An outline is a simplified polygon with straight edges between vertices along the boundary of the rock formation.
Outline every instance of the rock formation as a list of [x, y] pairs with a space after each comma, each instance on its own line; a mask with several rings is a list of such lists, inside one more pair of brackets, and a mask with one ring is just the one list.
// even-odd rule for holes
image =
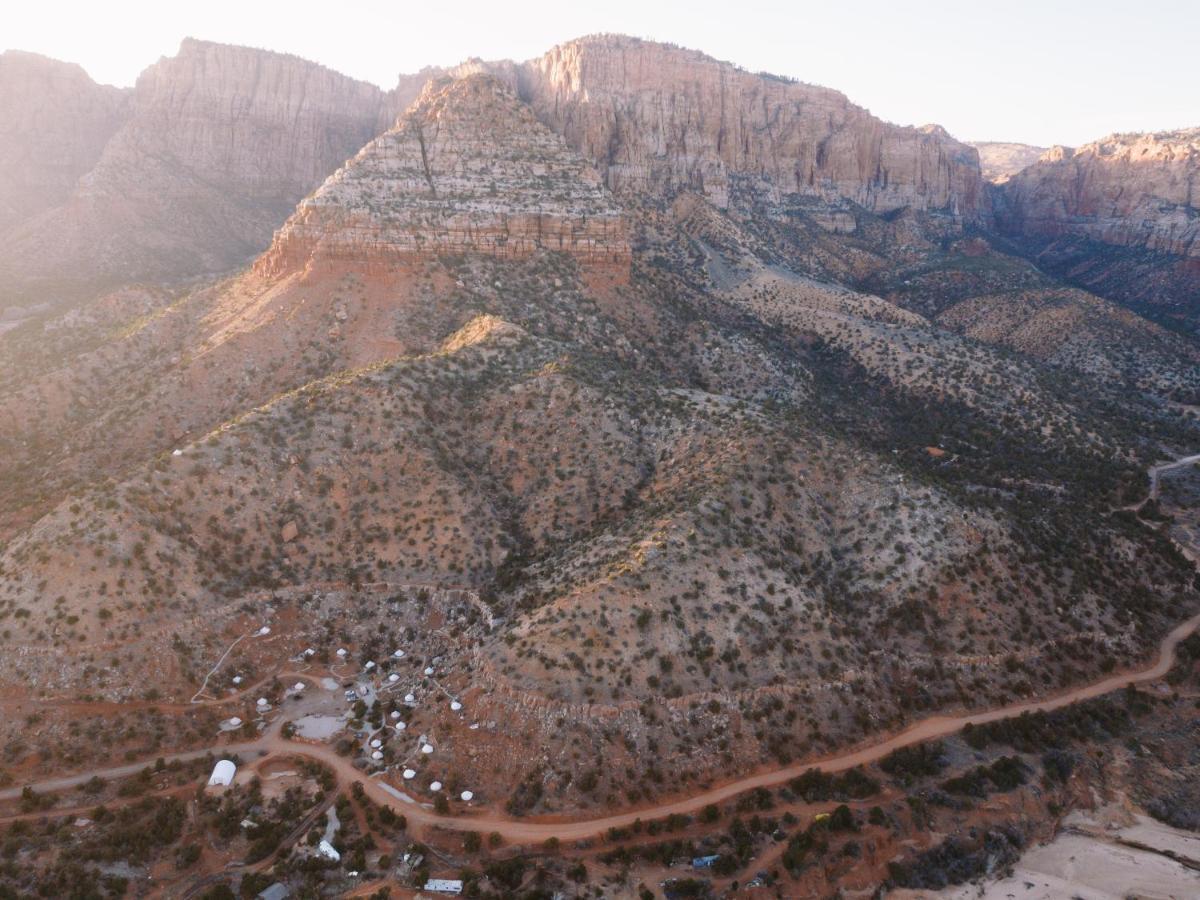
[[1135, 310], [1190, 331], [1200, 327], [1200, 129], [1161, 133], [1114, 135], [1075, 150], [1058, 146], [993, 192], [997, 229], [1018, 241], [1045, 271], [1132, 306]]
[[106, 144], [125, 119], [127, 91], [96, 84], [79, 66], [20, 51], [8, 51], [0, 54], [0, 177], [0, 232], [66, 199], [80, 177], [95, 165]]
[[1139, 248], [1200, 259], [1200, 129], [1152, 134], [1114, 135], [1075, 150], [1058, 146], [1044, 154], [1038, 162], [1013, 177], [1004, 192], [1005, 202], [999, 211], [1001, 226], [1026, 236], [1081, 237], [1109, 245]]
[[742, 194], [772, 202], [789, 193], [852, 201], [879, 213], [906, 207], [977, 217], [984, 202], [977, 153], [938, 127], [899, 127], [880, 121], [836, 91], [765, 74], [753, 74], [694, 51], [622, 36], [595, 36], [567, 42], [519, 68], [520, 92], [543, 120], [600, 167], [611, 190], [665, 194], [684, 188], [701, 191], [722, 208]]
[[[263, 250], [298, 201], [393, 121], [442, 70], [428, 69], [402, 78], [390, 93], [294, 57], [188, 39], [177, 55], [151, 66], [127, 95], [94, 86], [78, 69], [71, 77], [85, 80], [82, 96], [103, 92], [85, 115], [58, 117], [64, 126], [21, 130], [6, 158], [70, 157], [53, 165], [55, 188], [35, 191], [47, 199], [40, 206], [7, 198], [28, 189], [0, 187], [0, 264], [1, 304], [25, 304], [67, 294], [93, 293], [120, 282], [169, 280], [229, 270]], [[776, 204], [795, 195], [829, 201], [840, 210], [850, 200], [878, 213], [909, 207], [978, 219], [985, 203], [975, 151], [935, 127], [903, 128], [881, 122], [837, 92], [742, 70], [693, 51], [624, 37], [604, 36], [573, 40], [528, 63], [467, 61], [449, 75], [491, 74], [531, 106], [536, 117], [597, 167], [606, 186], [619, 194], [671, 195], [681, 190], [697, 190], [721, 208], [743, 202]], [[27, 90], [10, 65], [0, 69], [0, 96], [53, 97], [53, 90]], [[56, 105], [41, 98], [15, 119], [29, 121], [30, 111]], [[834, 230], [850, 229], [853, 220], [840, 211]], [[579, 235], [562, 241], [582, 253]], [[34, 183], [47, 180], [26, 167]]]
[[992, 183], [1003, 183], [1027, 167], [1035, 163], [1049, 148], [1010, 142], [971, 142], [979, 154], [982, 173], [985, 180]]
[[431, 82], [418, 102], [390, 130], [372, 142], [306, 200], [279, 233], [271, 251], [257, 264], [260, 271], [271, 274], [317, 262], [353, 260], [386, 266], [408, 258], [470, 251], [502, 258], [524, 258], [541, 249], [566, 252], [585, 265], [628, 275], [630, 251], [625, 220], [595, 171], [559, 137], [538, 122], [529, 108], [490, 74]]
[[142, 73], [132, 94], [128, 120], [108, 142], [100, 158], [64, 204], [9, 232], [0, 270], [12, 283], [56, 286], [64, 280], [92, 284], [143, 279], [160, 279], [228, 269], [265, 248], [275, 230], [302, 197], [386, 126], [393, 111], [387, 95], [377, 88], [292, 56], [187, 39], [176, 56], [159, 62]]

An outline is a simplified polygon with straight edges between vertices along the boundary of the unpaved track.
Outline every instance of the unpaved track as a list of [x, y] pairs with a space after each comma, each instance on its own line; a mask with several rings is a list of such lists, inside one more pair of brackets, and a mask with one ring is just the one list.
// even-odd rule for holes
[[1160, 477], [1162, 473], [1194, 463], [1200, 462], [1200, 454], [1180, 458], [1174, 461], [1157, 465], [1149, 470], [1151, 485], [1149, 497], [1154, 500], [1159, 499], [1160, 489]]
[[[637, 819], [647, 820], [695, 812], [707, 805], [722, 802], [751, 789], [780, 785], [812, 768], [832, 773], [876, 761], [898, 748], [955, 733], [968, 724], [982, 724], [1016, 716], [1026, 712], [1049, 711], [1164, 676], [1175, 662], [1177, 645], [1200, 626], [1199, 614], [1173, 629], [1161, 642], [1155, 662], [1146, 669], [1115, 675], [1047, 699], [1014, 704], [979, 713], [925, 718], [887, 740], [820, 760], [808, 761], [751, 775], [681, 799], [599, 818], [573, 821], [545, 817], [517, 820], [488, 812], [452, 817], [439, 815], [428, 806], [397, 801], [395, 797], [327, 746], [296, 743], [281, 738], [282, 718], [257, 741], [171, 755], [164, 759], [194, 759], [210, 752], [223, 755], [284, 754], [307, 756], [329, 765], [342, 783], [361, 781], [368, 795], [377, 803], [391, 807], [415, 826], [437, 826], [453, 830], [497, 832], [510, 842], [531, 843], [554, 837], [564, 840], [578, 840], [632, 824]], [[108, 778], [132, 775], [146, 766], [146, 762], [43, 781], [32, 785], [38, 792], [75, 788], [95, 775]], [[19, 796], [21, 787], [0, 791], [0, 800]], [[52, 809], [46, 815], [57, 815]]]

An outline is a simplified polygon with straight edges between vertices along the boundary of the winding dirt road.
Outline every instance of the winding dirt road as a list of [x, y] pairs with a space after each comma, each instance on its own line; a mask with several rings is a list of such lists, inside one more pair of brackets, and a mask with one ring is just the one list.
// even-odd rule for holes
[[[489, 811], [444, 817], [417, 800], [397, 801], [402, 792], [386, 789], [327, 746], [291, 742], [279, 735], [284, 719], [278, 720], [265, 735], [254, 741], [165, 756], [166, 761], [200, 758], [208, 753], [244, 756], [285, 754], [309, 757], [329, 766], [343, 784], [361, 781], [368, 795], [378, 804], [389, 806], [419, 828], [435, 826], [452, 830], [497, 832], [511, 843], [534, 843], [554, 836], [561, 840], [578, 840], [632, 824], [636, 819], [649, 820], [676, 814], [688, 814], [756, 788], [777, 786], [813, 768], [832, 773], [877, 761], [894, 750], [920, 742], [951, 735], [969, 724], [983, 724], [1033, 711], [1049, 711], [1164, 676], [1174, 664], [1178, 644], [1200, 627], [1200, 614], [1175, 627], [1161, 642], [1155, 662], [1143, 670], [1118, 674], [1046, 699], [1013, 704], [978, 713], [926, 718], [886, 740], [820, 760], [812, 760], [754, 774], [684, 798], [597, 818], [573, 821], [563, 817], [508, 818]], [[95, 775], [105, 778], [129, 776], [146, 767], [147, 761], [43, 781], [30, 785], [37, 792], [63, 790], [80, 786]], [[16, 798], [23, 787], [0, 790], [0, 799]]]

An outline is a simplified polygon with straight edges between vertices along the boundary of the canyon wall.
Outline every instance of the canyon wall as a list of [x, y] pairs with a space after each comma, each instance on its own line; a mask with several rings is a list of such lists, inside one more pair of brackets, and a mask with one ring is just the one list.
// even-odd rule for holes
[[996, 211], [1001, 229], [1027, 236], [1057, 237], [1066, 236], [1082, 237], [1103, 243], [1200, 258], [1200, 130], [1112, 136], [1074, 150], [1056, 146], [1032, 165], [1010, 178], [1003, 192], [1004, 202]]
[[1191, 331], [1200, 330], [1200, 128], [1164, 133], [1114, 135], [1076, 149], [1057, 147], [994, 190], [995, 228], [1015, 241], [1046, 271], [1129, 306], [1158, 320]]
[[97, 163], [106, 144], [128, 116], [127, 91], [95, 83], [80, 66], [28, 53], [10, 50], [0, 54], [0, 160], [0, 233], [67, 199], [78, 180]]
[[977, 152], [937, 127], [901, 127], [882, 122], [838, 92], [769, 75], [747, 72], [698, 52], [627, 37], [605, 35], [580, 39], [559, 46], [517, 70], [520, 91], [541, 119], [598, 166], [613, 191], [664, 195], [682, 189], [698, 190], [719, 206], [727, 206], [740, 192], [772, 202], [789, 193], [850, 200], [879, 213], [907, 207], [950, 213], [968, 219], [978, 218], [985, 202]]
[[1003, 183], [1037, 161], [1050, 148], [1011, 142], [972, 142], [972, 146], [978, 151], [983, 178], [990, 183]]
[[90, 285], [145, 279], [167, 279], [229, 269], [267, 247], [272, 234], [299, 201], [364, 144], [387, 127], [394, 110], [389, 96], [377, 88], [292, 56], [187, 39], [176, 56], [162, 60], [143, 72], [131, 94], [126, 120], [105, 144], [102, 154], [62, 204], [8, 231], [0, 260], [0, 275], [9, 286], [58, 287], [77, 282]]

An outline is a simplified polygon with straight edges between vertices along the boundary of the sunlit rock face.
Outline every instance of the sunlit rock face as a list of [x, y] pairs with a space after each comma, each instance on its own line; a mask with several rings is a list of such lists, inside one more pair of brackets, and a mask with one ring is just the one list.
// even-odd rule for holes
[[626, 221], [593, 167], [537, 119], [511, 90], [487, 74], [431, 82], [419, 100], [390, 130], [369, 144], [304, 202], [277, 235], [274, 245], [257, 266], [270, 275], [294, 268], [351, 260], [371, 266], [388, 266], [417, 258], [468, 252], [518, 260], [543, 249], [568, 253], [585, 266], [628, 276], [630, 253]]
[[938, 127], [899, 127], [879, 120], [835, 91], [764, 74], [749, 73], [695, 51], [621, 36], [597, 36], [568, 42], [521, 66], [515, 74], [523, 97], [534, 106], [538, 116], [599, 167], [609, 187], [618, 192], [663, 194], [682, 189], [699, 190], [718, 206], [726, 206], [739, 191], [771, 202], [791, 193], [851, 200], [873, 211], [885, 212], [907, 207], [948, 212], [969, 219], [977, 217], [985, 203], [977, 153]]
[[1011, 239], [1045, 271], [1113, 300], [1123, 302], [1138, 312], [1191, 333], [1200, 330], [1200, 128], [1164, 133], [1113, 135], [1077, 149], [1053, 147], [1035, 163], [992, 190], [995, 228]]
[[1026, 236], [1080, 237], [1116, 246], [1133, 247], [1200, 259], [1200, 129], [1152, 134], [1113, 135], [1075, 150], [1061, 147], [1052, 148], [1036, 163], [1011, 178], [1002, 192], [1003, 203], [997, 207], [998, 221], [1003, 229]]

